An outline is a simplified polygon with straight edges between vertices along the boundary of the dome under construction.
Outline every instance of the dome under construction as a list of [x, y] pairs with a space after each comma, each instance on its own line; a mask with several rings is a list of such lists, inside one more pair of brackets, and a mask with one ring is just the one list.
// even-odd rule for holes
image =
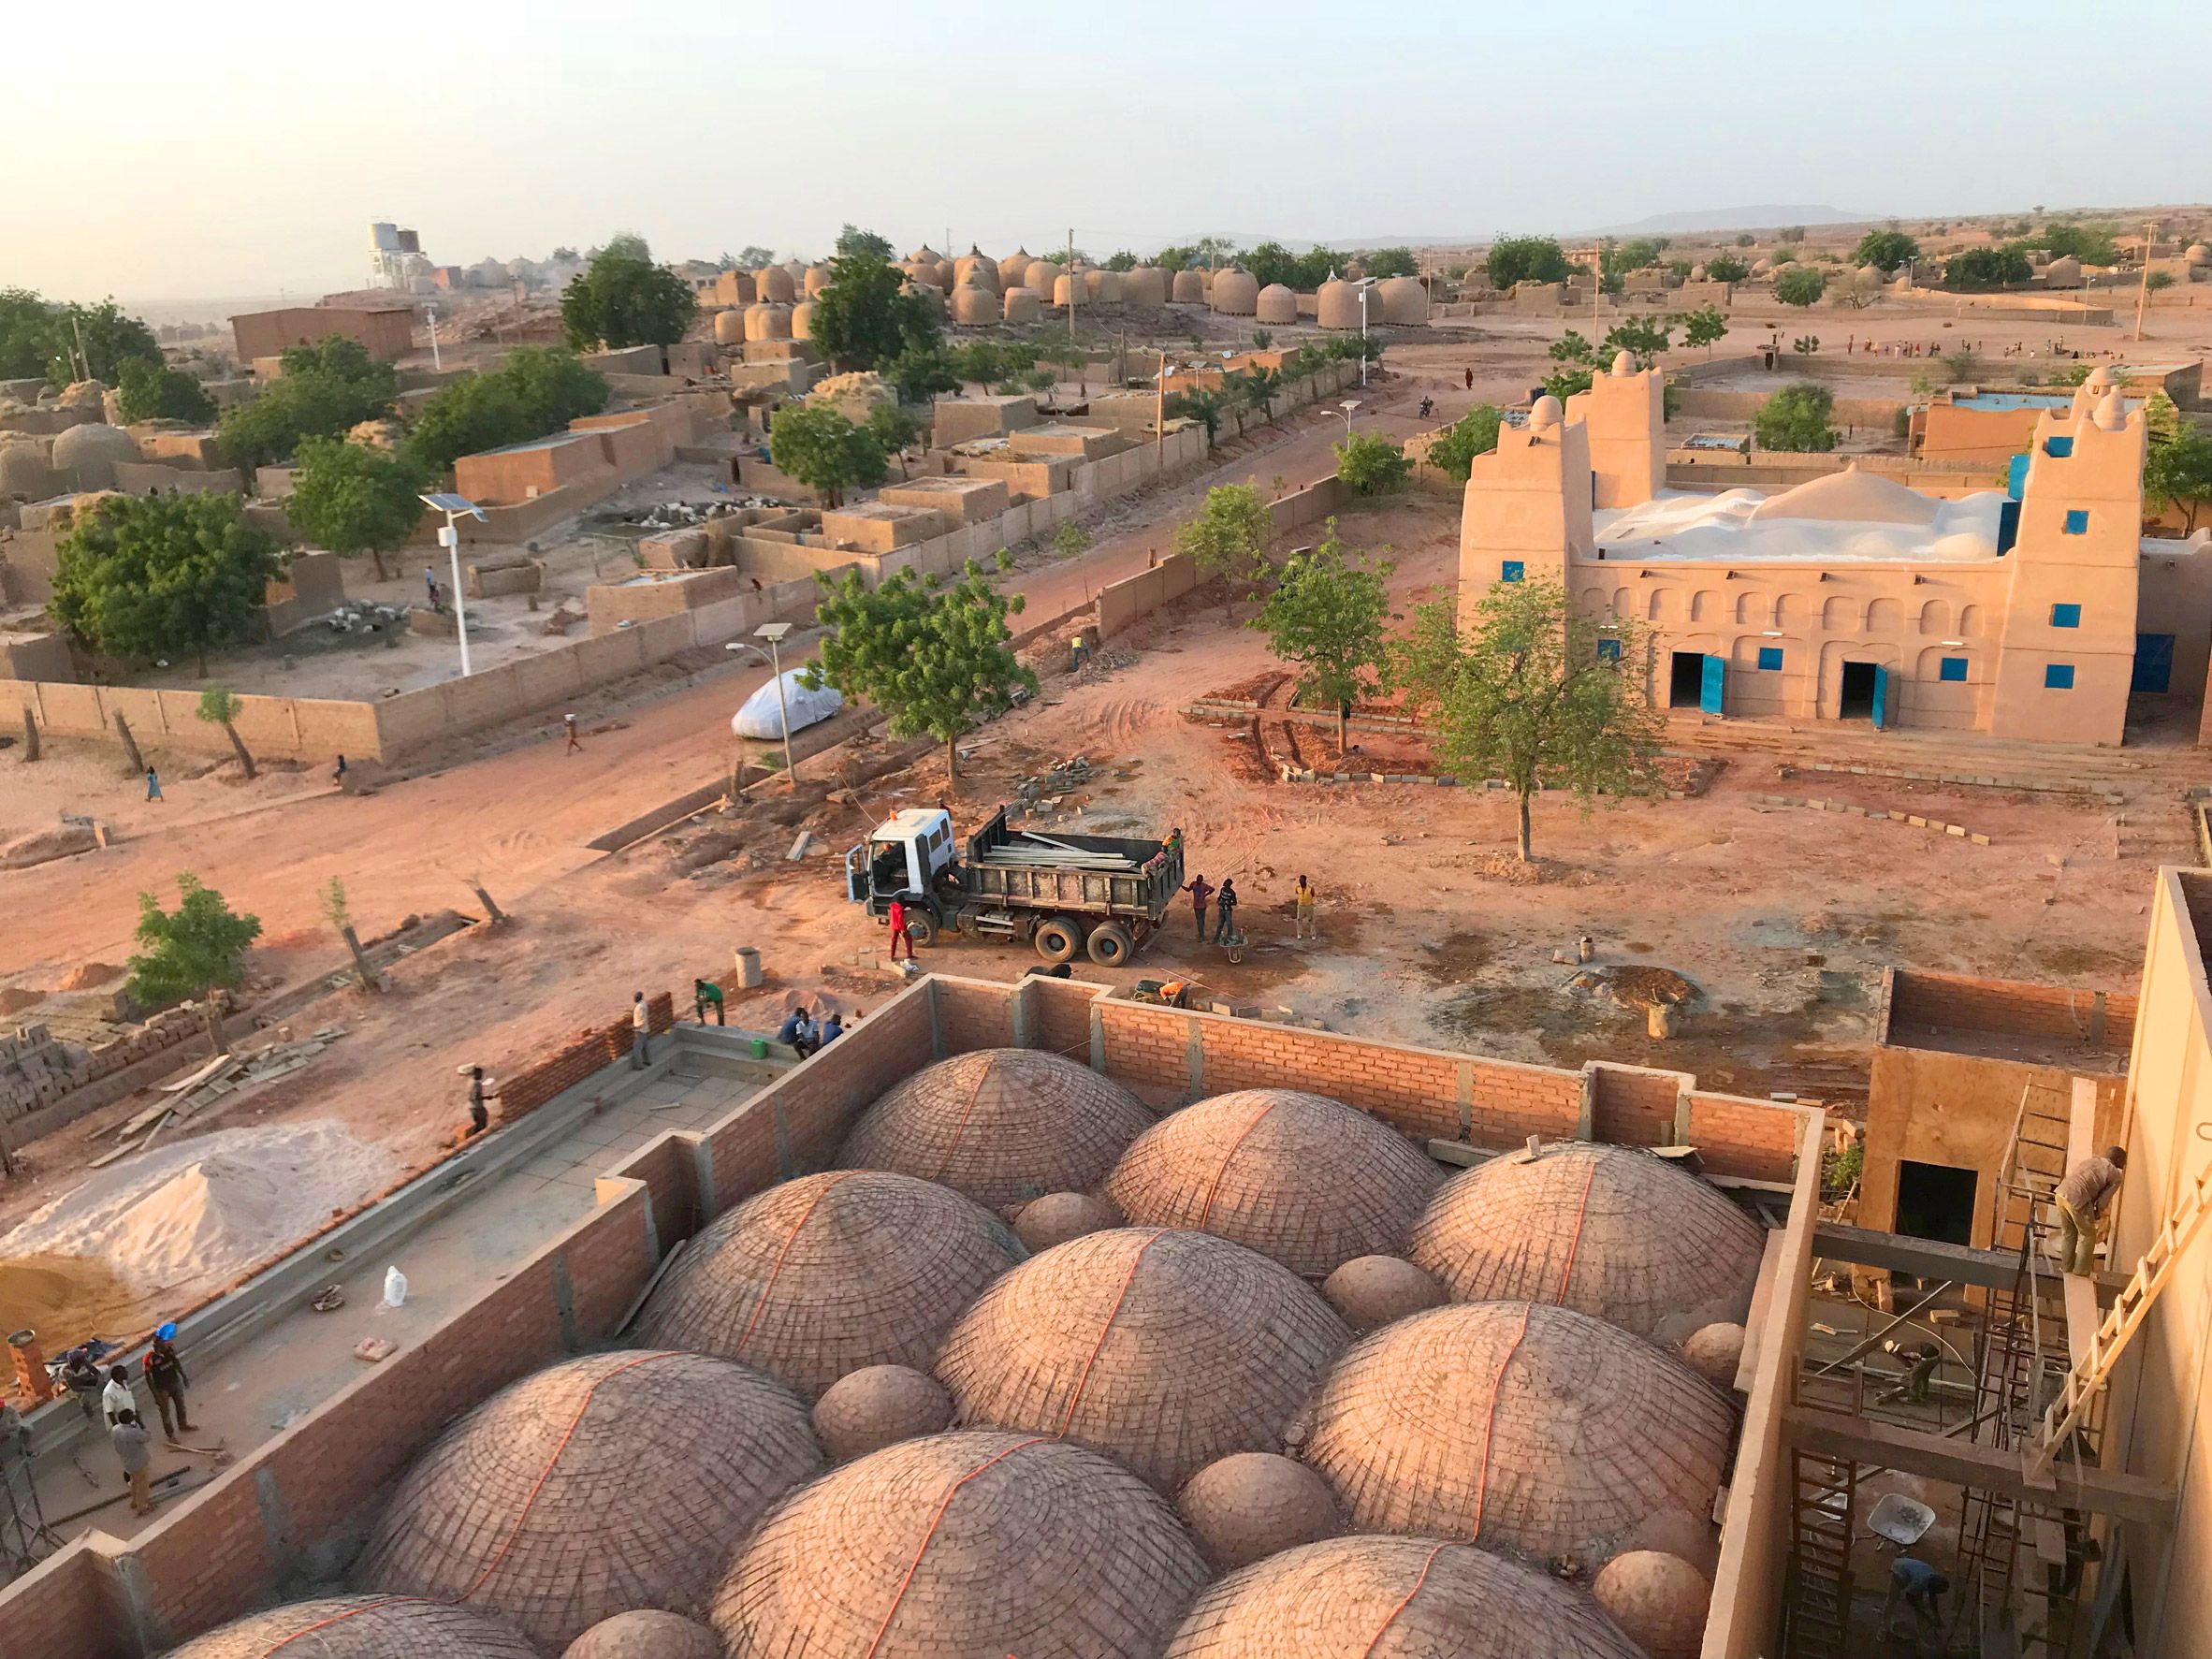
[[281, 1649], [288, 1659], [540, 1659], [532, 1646], [513, 1625], [490, 1613], [407, 1595], [360, 1594], [319, 1598], [291, 1603], [232, 1621], [170, 1651], [167, 1659], [268, 1659]]

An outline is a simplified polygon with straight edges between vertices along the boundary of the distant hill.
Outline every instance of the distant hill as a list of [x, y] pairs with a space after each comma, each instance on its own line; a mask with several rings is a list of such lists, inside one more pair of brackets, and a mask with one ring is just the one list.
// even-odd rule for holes
[[1878, 223], [1884, 215], [1848, 212], [1826, 206], [1760, 204], [1743, 207], [1658, 214], [1629, 224], [1601, 227], [1591, 233], [1621, 237], [1698, 233], [1721, 231], [1772, 229], [1784, 226], [1833, 226]]

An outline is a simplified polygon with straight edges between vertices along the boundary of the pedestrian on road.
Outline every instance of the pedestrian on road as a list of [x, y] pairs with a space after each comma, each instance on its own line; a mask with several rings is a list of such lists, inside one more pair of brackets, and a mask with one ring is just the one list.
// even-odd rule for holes
[[908, 960], [914, 957], [914, 948], [909, 926], [907, 912], [902, 901], [895, 898], [888, 905], [887, 919], [890, 934], [890, 961], [899, 961], [899, 950], [903, 941]]
[[332, 782], [342, 788], [343, 788], [348, 770], [348, 764], [345, 756], [341, 752], [336, 757]]
[[715, 1024], [719, 1026], [724, 1026], [724, 994], [717, 982], [704, 979], [694, 979], [695, 1024], [706, 1025], [705, 1010], [711, 1005], [715, 1012]]
[[650, 1035], [650, 1018], [644, 993], [638, 990], [634, 994], [631, 1017], [633, 1038], [633, 1069], [644, 1070], [650, 1065], [649, 1039]]
[[1221, 943], [1235, 934], [1234, 913], [1239, 901], [1232, 879], [1226, 879], [1219, 890], [1216, 901], [1217, 919], [1213, 937], [1213, 942]]
[[110, 1368], [102, 1393], [102, 1408], [107, 1424], [111, 1427], [123, 1417], [133, 1415], [136, 1404], [126, 1366], [119, 1364]]
[[2054, 1195], [2060, 1224], [2059, 1254], [2062, 1272], [2084, 1275], [2093, 1272], [2099, 1221], [2119, 1185], [2127, 1156], [2123, 1148], [2112, 1145], [2101, 1156], [2088, 1157], [2072, 1168]]
[[1948, 1579], [1923, 1561], [1902, 1554], [1891, 1565], [1889, 1590], [1884, 1604], [1881, 1624], [1885, 1637], [1892, 1633], [1891, 1618], [1900, 1598], [1916, 1620], [1926, 1620], [1931, 1632], [1941, 1632], [1941, 1620], [1937, 1598], [1950, 1587]]
[[145, 777], [147, 793], [145, 799], [150, 802], [163, 801], [163, 796], [158, 774], [154, 766], [149, 765], [146, 770]]
[[133, 1514], [143, 1515], [150, 1513], [153, 1506], [149, 1477], [150, 1442], [147, 1433], [133, 1411], [124, 1411], [109, 1431], [111, 1443], [118, 1456], [128, 1483]]
[[1293, 896], [1297, 939], [1303, 940], [1316, 938], [1315, 908], [1316, 895], [1308, 877], [1302, 874], [1298, 879]]
[[487, 1079], [482, 1066], [471, 1065], [467, 1069], [470, 1079], [468, 1100], [470, 1125], [462, 1139], [472, 1138], [486, 1131], [488, 1127], [488, 1112], [486, 1103], [488, 1097], [497, 1098], [501, 1087], [494, 1082]]
[[1199, 874], [1184, 888], [1191, 896], [1195, 918], [1196, 935], [1200, 942], [1206, 942], [1206, 912], [1208, 904], [1215, 891], [1202, 875]]
[[440, 593], [433, 568], [426, 564], [424, 568], [424, 575], [429, 602], [434, 612], [440, 608]]
[[1464, 370], [1464, 386], [1466, 390], [1472, 391], [1474, 383], [1474, 373], [1471, 366]]
[[578, 737], [575, 715], [572, 712], [565, 712], [562, 718], [566, 740], [564, 754], [581, 751], [581, 745]]
[[167, 1438], [175, 1444], [180, 1433], [193, 1432], [194, 1426], [189, 1421], [184, 1391], [188, 1378], [174, 1344], [177, 1326], [171, 1321], [159, 1326], [144, 1361], [144, 1369]]

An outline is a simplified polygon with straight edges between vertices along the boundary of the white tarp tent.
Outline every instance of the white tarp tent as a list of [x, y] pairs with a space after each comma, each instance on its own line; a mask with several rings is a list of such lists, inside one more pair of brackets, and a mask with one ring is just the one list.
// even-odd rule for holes
[[[806, 669], [793, 669], [781, 675], [791, 731], [794, 733], [831, 717], [842, 706], [842, 695], [827, 684], [812, 691], [800, 682]], [[771, 678], [755, 691], [732, 719], [732, 731], [735, 735], [759, 739], [780, 740], [783, 735], [776, 678]]]

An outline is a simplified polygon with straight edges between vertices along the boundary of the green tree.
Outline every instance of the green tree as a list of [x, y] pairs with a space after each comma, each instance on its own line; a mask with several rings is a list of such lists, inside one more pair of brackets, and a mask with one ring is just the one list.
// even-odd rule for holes
[[1010, 366], [1006, 353], [1000, 345], [987, 341], [971, 341], [954, 347], [951, 357], [953, 370], [962, 383], [972, 383], [982, 390], [1001, 379], [1009, 372]]
[[1835, 395], [1828, 387], [1802, 381], [1781, 388], [1769, 398], [1754, 416], [1754, 441], [1759, 448], [1789, 452], [1826, 452], [1834, 450], [1839, 437], [1831, 423]]
[[1871, 267], [1889, 275], [1919, 256], [1920, 250], [1917, 241], [1910, 236], [1893, 228], [1868, 232], [1854, 250], [1851, 258], [1855, 265]]
[[1554, 581], [1533, 579], [1493, 584], [1477, 604], [1469, 634], [1460, 634], [1448, 600], [1422, 606], [1416, 613], [1412, 633], [1392, 654], [1391, 678], [1431, 720], [1441, 758], [1462, 776], [1503, 779], [1518, 801], [1518, 852], [1523, 862], [1532, 859], [1531, 800], [1539, 788], [1569, 791], [1586, 815], [1597, 802], [1658, 795], [1665, 788], [1657, 764], [1664, 727], [1635, 666], [1638, 635], [1630, 624], [1601, 632], [1594, 620], [1572, 610], [1564, 589]]
[[1684, 330], [1684, 346], [1692, 348], [1706, 347], [1710, 358], [1712, 345], [1729, 332], [1726, 317], [1717, 307], [1707, 305], [1685, 314], [1681, 318]]
[[871, 590], [855, 570], [833, 586], [822, 578], [829, 595], [817, 609], [817, 619], [831, 630], [804, 683], [833, 686], [849, 698], [862, 698], [886, 712], [889, 734], [897, 738], [929, 735], [945, 744], [949, 778], [959, 779], [957, 738], [979, 720], [1002, 710], [1039, 686], [1035, 673], [1019, 663], [1006, 618], [1023, 608], [1023, 598], [992, 589], [978, 562], [968, 560], [961, 582], [940, 590], [917, 580], [910, 570], [902, 570]]
[[235, 722], [243, 710], [243, 701], [235, 693], [218, 685], [209, 685], [202, 688], [195, 712], [199, 720], [221, 727], [228, 738], [245, 779], [250, 781], [258, 776], [254, 760], [236, 729]]
[[457, 376], [421, 407], [407, 449], [425, 471], [440, 476], [450, 473], [458, 458], [562, 431], [574, 419], [602, 411], [607, 399], [607, 381], [565, 349], [523, 346], [488, 372]]
[[1942, 360], [1949, 381], [1956, 384], [1972, 384], [1980, 378], [1982, 371], [1982, 361], [1973, 350], [1962, 347], [1945, 355]]
[[1826, 279], [1823, 272], [1810, 267], [1795, 267], [1777, 275], [1774, 286], [1775, 297], [1780, 302], [1796, 307], [1810, 307], [1818, 301], [1826, 292]]
[[165, 911], [153, 893], [139, 894], [140, 913], [135, 935], [142, 949], [127, 958], [126, 994], [142, 1007], [160, 1010], [188, 999], [202, 999], [207, 1029], [215, 1053], [223, 1049], [221, 1016], [212, 992], [236, 989], [242, 982], [245, 953], [262, 930], [256, 916], [233, 912], [219, 893], [203, 885], [195, 875], [182, 871], [177, 878], [179, 903], [175, 912]]
[[1569, 274], [1568, 263], [1556, 239], [1539, 237], [1502, 238], [1494, 240], [1486, 256], [1485, 266], [1489, 285], [1494, 289], [1507, 289], [1523, 281], [1549, 283], [1564, 282]]
[[938, 344], [940, 333], [934, 310], [924, 297], [903, 291], [906, 279], [900, 269], [870, 254], [841, 254], [830, 262], [831, 283], [815, 297], [810, 329], [813, 344], [842, 371], [881, 370], [910, 350], [928, 350]]
[[1780, 228], [1777, 234], [1779, 240], [1784, 243], [1797, 243], [1803, 241], [1807, 233], [1805, 225], [1796, 225]]
[[2174, 285], [2176, 280], [2171, 272], [2163, 270], [2152, 270], [2145, 276], [2145, 284], [2147, 291], [2158, 292]]
[[770, 457], [775, 465], [792, 478], [821, 493], [831, 507], [840, 504], [845, 488], [880, 483], [885, 475], [887, 459], [882, 444], [870, 429], [856, 425], [830, 404], [786, 404], [775, 413], [770, 430]]
[[1274, 417], [1273, 401], [1282, 389], [1281, 377], [1276, 371], [1256, 365], [1239, 373], [1225, 377], [1225, 387], [1233, 384], [1235, 396], [1243, 412], [1256, 415], [1263, 425], [1272, 423]]
[[121, 368], [119, 385], [121, 415], [126, 423], [161, 419], [202, 424], [215, 419], [216, 406], [197, 378], [185, 371], [168, 368], [160, 361], [135, 357], [124, 360]]
[[2121, 255], [2110, 230], [2105, 226], [2091, 225], [2051, 225], [2022, 245], [2046, 250], [2055, 257], [2071, 256], [2078, 259], [2085, 265], [2108, 267], [2120, 263]]
[[2144, 475], [2145, 500], [2156, 509], [2176, 508], [2185, 516], [2185, 533], [2194, 534], [2199, 512], [2212, 500], [2212, 436], [2192, 425], [2177, 422], [2169, 437], [2153, 435], [2148, 446]]
[[1334, 517], [1329, 519], [1319, 546], [1291, 556], [1262, 609], [1250, 625], [1265, 633], [1275, 657], [1299, 668], [1298, 695], [1305, 706], [1336, 709], [1339, 756], [1345, 753], [1349, 706], [1375, 693], [1387, 649], [1385, 625], [1391, 618], [1387, 583], [1393, 565], [1371, 562], [1363, 553], [1343, 547]]
[[1262, 288], [1278, 284], [1295, 288], [1300, 275], [1298, 257], [1278, 241], [1267, 240], [1257, 245], [1242, 255], [1242, 263], [1257, 284]]
[[1116, 251], [1104, 261], [1102, 269], [1121, 272], [1125, 272], [1136, 269], [1140, 262], [1134, 253], [1125, 249]]
[[1365, 497], [1392, 491], [1402, 487], [1410, 475], [1412, 464], [1398, 443], [1375, 433], [1351, 433], [1345, 443], [1332, 445], [1339, 479], [1354, 495]]
[[[759, 270], [774, 261], [774, 250], [759, 244], [747, 244], [734, 253], [724, 252], [718, 262], [720, 269], [750, 272]], [[572, 252], [569, 258], [575, 257]]]
[[1736, 247], [1748, 248], [1754, 246], [1756, 239], [1752, 233], [1740, 233], [1734, 239]]
[[1070, 519], [1063, 522], [1055, 531], [1052, 539], [1052, 544], [1055, 551], [1064, 557], [1073, 557], [1088, 549], [1092, 543], [1091, 533]]
[[2026, 254], [2016, 246], [1972, 249], [1950, 255], [1943, 269], [1944, 285], [1962, 291], [1987, 290], [2030, 281], [2034, 273]]
[[835, 244], [835, 255], [841, 258], [858, 257], [889, 264], [895, 259], [895, 251], [890, 240], [877, 233], [860, 228], [848, 222], [842, 227]]
[[1220, 392], [1213, 387], [1192, 386], [1171, 395], [1167, 401], [1167, 413], [1170, 417], [1192, 419], [1200, 422], [1206, 429], [1209, 446], [1216, 440], [1225, 404]]
[[1494, 405], [1484, 403], [1476, 405], [1431, 443], [1427, 461], [1462, 485], [1470, 477], [1472, 460], [1477, 456], [1496, 449], [1503, 413]]
[[1750, 267], [1744, 260], [1729, 255], [1720, 255], [1707, 261], [1706, 268], [1709, 280], [1723, 283], [1733, 284], [1744, 282], [1750, 274]]
[[1650, 370], [1670, 346], [1674, 316], [1659, 318], [1626, 318], [1608, 329], [1598, 354], [1598, 359], [1608, 364], [1614, 355], [1624, 350], [1629, 353], [1633, 369], [1639, 372]]
[[44, 372], [57, 388], [86, 376], [116, 386], [124, 365], [135, 358], [159, 365], [164, 358], [155, 334], [141, 319], [124, 313], [111, 298], [94, 305], [70, 303], [50, 308], [46, 338], [47, 360], [30, 372]]
[[1262, 327], [1256, 327], [1251, 335], [1254, 349], [1265, 351], [1272, 344], [1273, 337], [1272, 330]]
[[1201, 512], [1178, 527], [1175, 539], [1176, 550], [1190, 556], [1201, 576], [1221, 575], [1258, 586], [1273, 572], [1266, 556], [1273, 535], [1273, 517], [1252, 484], [1218, 486], [1210, 488]]
[[668, 267], [654, 263], [644, 240], [627, 234], [614, 239], [563, 288], [560, 305], [563, 327], [569, 344], [577, 350], [618, 349], [643, 344], [670, 344], [681, 339], [695, 312], [696, 298], [689, 283]]
[[1418, 262], [1410, 247], [1400, 246], [1375, 250], [1361, 255], [1360, 262], [1365, 276], [1376, 279], [1418, 274]]
[[905, 476], [904, 452], [920, 441], [924, 434], [924, 427], [921, 419], [898, 404], [885, 403], [878, 405], [870, 411], [866, 429], [882, 450], [887, 459], [895, 457], [899, 458], [901, 476]]
[[1819, 352], [1821, 342], [1818, 336], [1810, 334], [1797, 337], [1793, 342], [1793, 350], [1799, 356], [1808, 357]]
[[525, 345], [513, 349], [486, 377], [503, 383], [513, 393], [531, 437], [564, 429], [573, 420], [604, 412], [610, 393], [606, 377], [586, 365], [572, 352], [553, 346]]
[[373, 362], [358, 342], [333, 335], [315, 346], [288, 348], [281, 354], [279, 376], [251, 400], [224, 410], [216, 427], [218, 444], [229, 461], [250, 474], [255, 468], [291, 458], [302, 439], [312, 436], [342, 436], [359, 423], [390, 415], [398, 394], [398, 373], [390, 364]]
[[45, 376], [58, 349], [53, 327], [58, 309], [33, 291], [20, 288], [0, 288], [0, 378], [26, 379]]
[[239, 498], [214, 494], [174, 494], [159, 497], [107, 496], [79, 517], [58, 546], [50, 611], [81, 646], [124, 661], [142, 661], [191, 653], [204, 677], [208, 651], [246, 642], [262, 620], [268, 583], [281, 574], [275, 543], [267, 533], [245, 521]]
[[383, 552], [402, 546], [426, 511], [418, 496], [429, 482], [424, 467], [412, 452], [391, 453], [340, 439], [312, 438], [302, 441], [296, 458], [295, 489], [285, 503], [289, 523], [307, 542], [342, 556], [371, 555], [378, 581], [386, 579]]
[[951, 357], [939, 344], [924, 347], [909, 347], [880, 371], [892, 383], [903, 403], [924, 404], [940, 393], [956, 392], [962, 383]]

